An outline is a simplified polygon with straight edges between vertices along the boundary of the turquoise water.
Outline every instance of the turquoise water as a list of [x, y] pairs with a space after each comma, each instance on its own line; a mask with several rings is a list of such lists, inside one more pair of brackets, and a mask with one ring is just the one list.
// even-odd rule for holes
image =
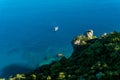
[[[106, 32], [108, 33], [115, 30], [116, 31], [120, 31], [120, 1], [118, 0], [99, 0], [101, 1], [95, 0], [0, 0], [0, 59], [1, 63], [0, 68], [0, 77], [7, 76], [8, 76], [15, 73], [20, 73], [27, 72], [43, 64], [46, 64], [54, 60], [56, 60], [56, 54], [61, 53], [68, 57], [71, 55], [72, 51], [71, 41], [74, 36], [81, 34], [88, 29], [93, 29], [94, 31], [94, 35], [100, 36], [102, 33]], [[59, 26], [59, 30], [56, 32], [52, 31], [55, 26]]]

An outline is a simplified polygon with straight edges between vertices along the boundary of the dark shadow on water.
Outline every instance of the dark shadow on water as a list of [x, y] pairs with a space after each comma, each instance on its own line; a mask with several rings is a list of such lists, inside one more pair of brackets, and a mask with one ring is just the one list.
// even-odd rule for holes
[[12, 75], [23, 73], [26, 73], [32, 71], [34, 69], [28, 68], [28, 67], [17, 64], [12, 64], [8, 66], [7, 66], [2, 69], [2, 74], [1, 72], [0, 77], [4, 77], [7, 78]]

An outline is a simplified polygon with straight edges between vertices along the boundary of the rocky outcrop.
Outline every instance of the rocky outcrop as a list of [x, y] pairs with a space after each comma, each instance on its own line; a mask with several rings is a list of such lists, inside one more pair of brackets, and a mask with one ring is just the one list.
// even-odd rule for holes
[[83, 48], [83, 45], [84, 47], [87, 43], [88, 45], [88, 42], [98, 37], [94, 36], [93, 35], [93, 30], [89, 29], [91, 30], [87, 30], [83, 35], [79, 35], [72, 40], [72, 42], [71, 42], [74, 49], [75, 50], [76, 50], [81, 47]]
[[80, 35], [74, 38], [72, 42], [73, 46], [81, 45], [85, 45], [87, 40], [90, 40], [94, 38], [93, 34], [93, 30], [89, 30], [87, 31], [82, 35]]

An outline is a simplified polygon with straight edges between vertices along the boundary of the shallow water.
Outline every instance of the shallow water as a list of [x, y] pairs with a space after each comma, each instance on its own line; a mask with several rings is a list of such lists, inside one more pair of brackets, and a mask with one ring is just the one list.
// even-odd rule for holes
[[[0, 0], [0, 59], [1, 63], [0, 67], [1, 77], [5, 76], [9, 76], [10, 74], [26, 72], [39, 66], [50, 62], [53, 60], [56, 60], [56, 54], [61, 53], [68, 57], [71, 55], [72, 51], [71, 41], [74, 36], [81, 34], [88, 29], [93, 29], [94, 31], [94, 35], [100, 36], [102, 33], [106, 32], [108, 33], [115, 30], [116, 31], [120, 31], [120, 1], [118, 0], [99, 0], [101, 1], [95, 0], [44, 0]], [[59, 30], [56, 32], [52, 31], [55, 26], [59, 26]], [[14, 70], [14, 68], [15, 67], [18, 69]], [[24, 68], [22, 67], [27, 66]]]

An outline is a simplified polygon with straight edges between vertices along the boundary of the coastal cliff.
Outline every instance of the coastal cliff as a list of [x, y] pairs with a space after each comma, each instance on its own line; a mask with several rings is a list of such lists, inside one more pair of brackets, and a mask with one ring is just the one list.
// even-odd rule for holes
[[104, 34], [99, 37], [93, 36], [93, 32], [92, 30], [88, 30], [87, 33], [78, 36], [74, 38], [71, 42], [74, 50], [72, 54], [69, 58], [67, 58], [64, 56], [63, 55], [59, 61], [55, 61], [49, 64], [41, 66], [35, 70], [29, 73], [23, 74], [18, 74], [9, 78], [12, 80], [18, 80], [18, 78], [20, 76], [19, 80], [111, 80], [116, 79], [114, 80], [119, 80], [120, 76], [120, 32], [112, 32], [108, 34]]

